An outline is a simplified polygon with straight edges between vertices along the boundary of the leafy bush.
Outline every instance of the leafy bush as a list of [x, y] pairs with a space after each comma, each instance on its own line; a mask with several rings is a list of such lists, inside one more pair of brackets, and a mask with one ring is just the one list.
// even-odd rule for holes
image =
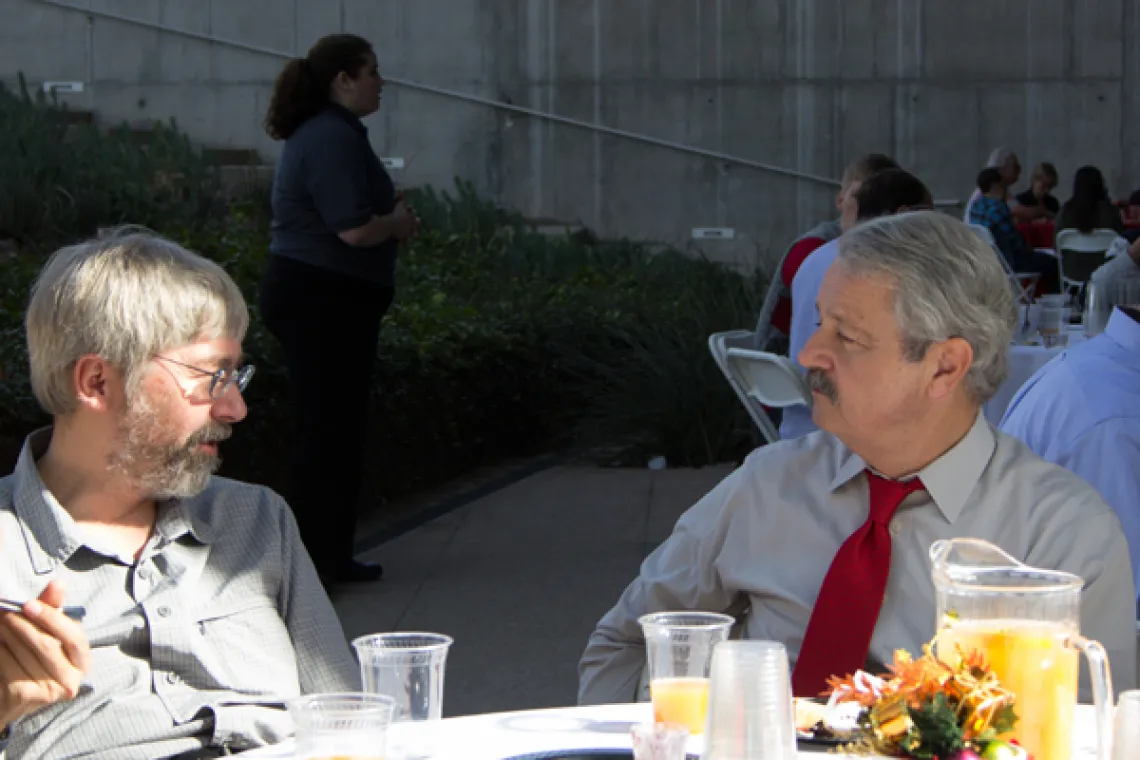
[[[585, 236], [551, 237], [534, 232], [519, 215], [479, 198], [470, 185], [459, 182], [452, 192], [421, 188], [408, 193], [424, 221], [422, 234], [401, 252], [396, 300], [381, 331], [370, 459], [386, 495], [394, 495], [503, 456], [523, 455], [568, 445], [603, 452], [605, 461], [642, 462], [659, 453], [678, 466], [734, 459], [752, 445], [747, 418], [706, 351], [709, 333], [751, 324], [764, 283], [710, 262], [625, 241], [599, 242]], [[122, 131], [101, 132], [90, 126], [67, 127], [63, 113], [49, 103], [0, 91], [0, 162], [11, 161], [17, 172], [0, 180], [0, 238], [16, 238], [21, 249], [0, 271], [0, 437], [15, 441], [43, 419], [29, 394], [21, 319], [29, 286], [48, 252], [60, 243], [88, 236], [97, 227], [128, 221], [148, 226], [223, 264], [245, 292], [254, 319], [244, 348], [259, 372], [247, 392], [250, 414], [227, 449], [226, 474], [285, 488], [288, 471], [287, 384], [278, 347], [257, 316], [257, 292], [267, 256], [269, 211], [264, 197], [219, 207], [215, 184], [192, 146], [174, 128], [160, 128], [142, 145]], [[178, 177], [169, 188], [156, 177]]]
[[190, 142], [172, 125], [157, 124], [148, 130], [133, 130], [124, 124], [108, 131], [68, 118], [68, 110], [51, 105], [41, 92], [33, 100], [21, 78], [21, 90], [15, 93], [0, 85], [0, 123], [5, 129], [0, 138], [0, 239], [13, 239], [20, 242], [56, 243], [94, 234], [99, 227], [130, 223], [151, 227], [191, 227], [218, 208], [217, 179]]

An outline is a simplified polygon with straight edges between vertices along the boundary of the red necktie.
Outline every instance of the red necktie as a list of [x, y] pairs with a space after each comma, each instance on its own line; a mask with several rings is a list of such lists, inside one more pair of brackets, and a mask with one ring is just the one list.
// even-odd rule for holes
[[889, 573], [892, 543], [888, 524], [898, 507], [908, 494], [924, 488], [918, 478], [905, 482], [888, 480], [867, 470], [870, 511], [867, 521], [843, 543], [832, 562], [823, 583], [812, 612], [792, 678], [794, 693], [798, 696], [816, 696], [825, 690], [827, 678], [833, 675], [843, 676], [854, 672], [865, 664], [873, 632], [880, 612]]

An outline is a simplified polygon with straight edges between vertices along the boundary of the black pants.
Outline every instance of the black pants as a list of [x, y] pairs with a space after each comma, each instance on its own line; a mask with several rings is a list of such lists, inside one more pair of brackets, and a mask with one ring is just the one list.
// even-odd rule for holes
[[353, 558], [354, 530], [362, 480], [363, 459], [368, 427], [368, 409], [381, 320], [393, 300], [393, 289], [278, 256], [272, 256], [261, 285], [260, 304], [264, 323], [283, 345], [294, 418], [293, 481], [289, 499], [299, 525], [301, 536], [320, 574], [333, 576]]

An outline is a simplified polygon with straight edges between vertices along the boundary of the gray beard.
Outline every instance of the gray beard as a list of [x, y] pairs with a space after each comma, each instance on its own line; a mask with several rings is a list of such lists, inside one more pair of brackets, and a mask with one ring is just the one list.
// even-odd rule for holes
[[108, 469], [115, 474], [124, 476], [148, 498], [159, 500], [192, 497], [202, 492], [221, 463], [220, 456], [197, 451], [197, 445], [204, 442], [223, 440], [231, 435], [230, 426], [213, 422], [193, 434], [185, 441], [172, 443], [164, 440], [163, 434], [166, 427], [152, 401], [139, 392], [131, 402], [120, 421], [117, 442], [109, 458]]

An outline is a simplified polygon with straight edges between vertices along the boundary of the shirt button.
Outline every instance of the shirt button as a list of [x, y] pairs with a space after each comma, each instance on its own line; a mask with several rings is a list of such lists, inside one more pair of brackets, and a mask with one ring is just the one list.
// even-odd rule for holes
[[157, 608], [156, 612], [159, 616], [164, 618], [169, 617], [171, 613], [171, 609], [167, 606], [164, 605]]
[[897, 519], [891, 521], [890, 526], [890, 530], [891, 534], [896, 536], [899, 535], [902, 529], [901, 522]]
[[173, 685], [175, 684], [180, 680], [177, 674], [173, 672], [167, 672], [165, 679], [168, 684]]

